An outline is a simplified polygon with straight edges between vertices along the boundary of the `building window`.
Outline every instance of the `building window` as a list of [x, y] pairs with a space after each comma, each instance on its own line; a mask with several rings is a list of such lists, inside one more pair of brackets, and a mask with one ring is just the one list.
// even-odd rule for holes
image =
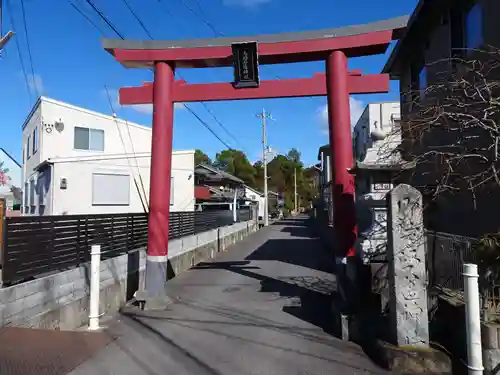
[[33, 131], [32, 139], [33, 137], [32, 144], [32, 153], [33, 155], [37, 152], [38, 148], [38, 130], [36, 126]]
[[74, 127], [74, 149], [81, 150], [100, 151], [104, 151], [104, 130], [97, 129], [93, 129], [78, 127]]
[[130, 203], [130, 175], [98, 173], [94, 173], [92, 176], [92, 206], [128, 206]]
[[27, 140], [27, 144], [26, 148], [27, 152], [27, 161], [31, 156], [30, 142], [31, 136], [28, 136]]
[[469, 11], [466, 16], [465, 23], [465, 41], [467, 49], [476, 49], [480, 47], [483, 43], [483, 30], [482, 9], [481, 4], [477, 3]]

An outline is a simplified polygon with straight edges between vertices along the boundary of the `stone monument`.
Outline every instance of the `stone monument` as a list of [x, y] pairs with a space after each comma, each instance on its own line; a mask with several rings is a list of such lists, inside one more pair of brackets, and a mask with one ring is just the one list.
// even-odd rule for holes
[[422, 196], [420, 192], [409, 185], [401, 184], [390, 191], [387, 196], [388, 210], [388, 259], [389, 267], [388, 271], [389, 285], [389, 305], [393, 344], [399, 346], [406, 346], [429, 347], [429, 334], [426, 271]]

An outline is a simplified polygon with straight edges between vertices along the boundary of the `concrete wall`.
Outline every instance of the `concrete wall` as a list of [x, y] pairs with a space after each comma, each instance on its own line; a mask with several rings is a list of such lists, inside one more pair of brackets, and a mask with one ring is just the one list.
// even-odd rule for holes
[[[89, 274], [89, 264], [80, 267], [0, 290], [0, 327], [6, 325], [67, 330], [77, 328], [88, 323]], [[175, 240], [169, 242], [170, 278], [186, 270], [200, 262], [213, 258], [218, 252], [225, 251], [230, 246], [257, 230], [256, 221], [247, 221]], [[139, 249], [128, 254], [103, 261], [101, 265], [101, 313], [114, 313], [130, 298], [144, 280], [145, 262], [146, 258], [144, 249]]]

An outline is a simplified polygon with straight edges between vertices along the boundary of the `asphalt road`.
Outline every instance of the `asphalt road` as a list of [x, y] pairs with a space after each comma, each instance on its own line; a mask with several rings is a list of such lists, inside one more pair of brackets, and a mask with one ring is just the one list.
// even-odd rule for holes
[[331, 258], [308, 227], [306, 217], [282, 221], [261, 230], [230, 248], [211, 262], [203, 263], [170, 281], [169, 292], [173, 302], [165, 312], [141, 312], [122, 315], [110, 323], [110, 332], [117, 335], [118, 339], [69, 374], [73, 375], [105, 375], [109, 374], [132, 375], [201, 375], [342, 374], [382, 374], [386, 373], [374, 365], [357, 345], [336, 339], [331, 311], [331, 294], [337, 287]]

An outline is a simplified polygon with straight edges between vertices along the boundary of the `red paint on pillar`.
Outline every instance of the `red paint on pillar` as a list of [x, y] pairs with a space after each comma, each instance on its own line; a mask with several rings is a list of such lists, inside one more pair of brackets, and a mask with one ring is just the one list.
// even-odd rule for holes
[[168, 256], [169, 215], [170, 207], [171, 173], [173, 126], [174, 104], [173, 100], [174, 70], [167, 62], [157, 62], [155, 66], [154, 79], [152, 141], [149, 210], [148, 239], [147, 256]]
[[334, 228], [338, 246], [338, 256], [355, 256], [354, 248], [357, 237], [354, 186], [354, 176], [347, 171], [353, 166], [352, 136], [351, 131], [349, 97], [348, 71], [347, 56], [341, 51], [333, 51], [326, 60], [329, 126], [332, 174], [332, 196], [334, 203]]

